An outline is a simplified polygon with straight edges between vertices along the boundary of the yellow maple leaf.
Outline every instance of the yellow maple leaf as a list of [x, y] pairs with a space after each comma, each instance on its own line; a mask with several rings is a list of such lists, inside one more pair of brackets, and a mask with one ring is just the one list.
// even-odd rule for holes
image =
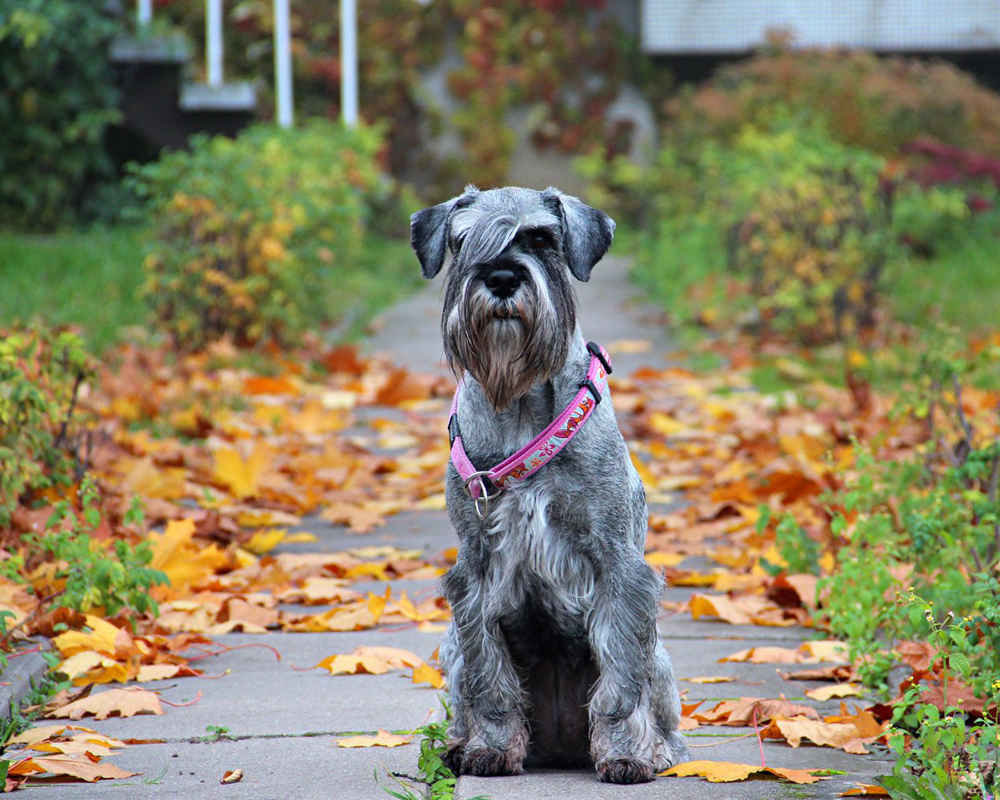
[[239, 451], [233, 448], [221, 448], [214, 452], [213, 479], [227, 488], [236, 498], [243, 499], [254, 496], [265, 473], [271, 466], [274, 455], [269, 446], [262, 444], [256, 444], [245, 458]]
[[270, 551], [287, 538], [287, 529], [274, 529], [267, 531], [257, 531], [252, 536], [244, 545], [244, 548], [257, 555], [261, 555]]
[[127, 648], [131, 642], [131, 638], [128, 633], [103, 619], [92, 615], [86, 615], [86, 625], [89, 631], [69, 631], [54, 637], [53, 642], [65, 658], [86, 651], [95, 651], [102, 654], [114, 656], [119, 647]]
[[169, 521], [163, 534], [150, 533], [149, 538], [153, 554], [150, 566], [165, 573], [174, 589], [190, 586], [214, 574], [216, 570], [229, 564], [229, 557], [213, 543], [206, 546], [196, 545], [191, 541], [196, 526], [191, 519]]
[[412, 680], [413, 684], [422, 683], [430, 684], [434, 689], [441, 689], [444, 685], [444, 678], [440, 671], [425, 663], [413, 668]]

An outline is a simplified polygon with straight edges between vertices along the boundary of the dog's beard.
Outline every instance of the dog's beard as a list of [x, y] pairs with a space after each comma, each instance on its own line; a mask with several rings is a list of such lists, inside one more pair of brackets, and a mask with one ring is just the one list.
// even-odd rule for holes
[[562, 368], [568, 353], [569, 335], [573, 328], [573, 321], [559, 318], [559, 314], [550, 303], [541, 303], [533, 283], [528, 280], [509, 300], [500, 300], [481, 287], [471, 282], [465, 287], [464, 298], [445, 318], [444, 328], [446, 351], [450, 367], [458, 378], [465, 369], [479, 382], [492, 406], [499, 411], [509, 407], [513, 401], [526, 394], [535, 383], [548, 379]]

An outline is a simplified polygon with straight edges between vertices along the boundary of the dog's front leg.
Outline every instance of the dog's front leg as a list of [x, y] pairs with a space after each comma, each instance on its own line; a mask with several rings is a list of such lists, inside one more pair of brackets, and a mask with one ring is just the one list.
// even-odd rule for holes
[[484, 776], [520, 774], [527, 751], [528, 735], [524, 712], [523, 690], [497, 619], [489, 619], [486, 608], [490, 594], [480, 575], [468, 568], [460, 553], [458, 562], [444, 578], [445, 594], [452, 607], [453, 619], [442, 655], [446, 668], [454, 717], [448, 760], [454, 773]]
[[590, 700], [591, 753], [599, 779], [614, 783], [636, 783], [650, 781], [670, 758], [663, 748], [669, 747], [657, 725], [651, 694], [657, 636], [655, 622], [660, 583], [655, 574], [641, 558], [616, 553], [606, 564], [595, 588], [594, 607], [589, 619], [588, 636], [600, 672]]

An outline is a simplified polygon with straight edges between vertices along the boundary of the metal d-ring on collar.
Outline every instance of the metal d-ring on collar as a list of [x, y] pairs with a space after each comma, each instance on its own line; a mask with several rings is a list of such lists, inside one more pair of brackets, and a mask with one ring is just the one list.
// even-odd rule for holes
[[[464, 479], [464, 486], [466, 491], [473, 500], [476, 513], [478, 517], [482, 520], [486, 518], [489, 512], [489, 501], [499, 496], [503, 490], [497, 488], [492, 495], [488, 493], [487, 482], [490, 470], [481, 470], [470, 475]], [[475, 480], [478, 480], [480, 490], [480, 494], [478, 497], [474, 495], [469, 487], [470, 483]]]

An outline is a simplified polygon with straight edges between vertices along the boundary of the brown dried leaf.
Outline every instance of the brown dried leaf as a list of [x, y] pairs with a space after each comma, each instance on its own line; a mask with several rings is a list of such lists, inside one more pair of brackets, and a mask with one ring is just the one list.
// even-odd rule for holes
[[113, 716], [128, 717], [138, 714], [155, 714], [160, 715], [164, 713], [158, 695], [151, 691], [135, 687], [107, 690], [58, 707], [44, 715], [49, 718], [65, 718], [77, 720], [88, 714], [92, 714], [98, 721]]

